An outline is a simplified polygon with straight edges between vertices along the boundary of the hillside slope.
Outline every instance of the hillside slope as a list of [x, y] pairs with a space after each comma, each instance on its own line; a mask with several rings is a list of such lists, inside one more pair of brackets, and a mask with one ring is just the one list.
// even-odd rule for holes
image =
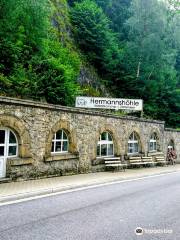
[[166, 121], [168, 126], [178, 127], [180, 122], [179, 105], [180, 67], [180, 28], [179, 23], [180, 18], [166, 3], [156, 0], [145, 1], [141, 0], [81, 0], [77, 1], [71, 0], [50, 0], [27, 1], [15, 0], [1, 0], [0, 9], [0, 94], [10, 96], [46, 101], [52, 103], [73, 106], [77, 95], [122, 97], [131, 98], [143, 98], [145, 103], [144, 108], [145, 116]]

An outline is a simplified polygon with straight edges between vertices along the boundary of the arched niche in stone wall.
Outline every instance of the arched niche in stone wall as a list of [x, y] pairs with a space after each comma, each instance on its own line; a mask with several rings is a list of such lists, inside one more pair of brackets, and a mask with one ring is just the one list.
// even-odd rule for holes
[[30, 151], [30, 144], [31, 146], [30, 136], [22, 120], [18, 119], [18, 118], [11, 115], [0, 115], [0, 127], [8, 128], [14, 132], [17, 138], [18, 142], [18, 157], [23, 158], [27, 158], [32, 157]]
[[52, 155], [51, 154], [52, 141], [55, 134], [56, 133], [60, 130], [62, 130], [67, 134], [68, 138], [69, 147], [68, 152], [71, 153], [77, 153], [77, 147], [76, 142], [77, 144], [76, 137], [74, 130], [71, 130], [69, 122], [64, 120], [60, 120], [49, 130], [46, 141], [46, 145], [45, 156], [46, 158]]
[[[127, 132], [125, 144], [125, 155], [127, 155], [131, 154], [136, 155], [141, 154], [145, 152], [145, 144], [141, 135], [140, 134], [139, 130], [137, 128], [133, 128], [132, 130]], [[136, 152], [130, 153], [129, 150], [129, 144], [131, 140], [130, 138], [132, 137], [133, 135], [135, 139], [136, 138], [138, 142], [138, 152]], [[135, 143], [136, 139], [135, 141], [134, 139], [134, 145]], [[133, 143], [133, 140], [132, 141]]]
[[147, 145], [148, 153], [149, 151], [149, 145], [151, 137], [155, 134], [156, 135], [157, 145], [157, 152], [161, 152], [163, 149], [163, 140], [161, 136], [160, 132], [158, 128], [154, 128], [152, 129], [151, 129], [150, 133], [149, 133]]
[[117, 134], [115, 129], [112, 125], [108, 124], [107, 125], [101, 126], [95, 134], [96, 137], [94, 145], [93, 158], [95, 159], [97, 156], [97, 150], [98, 142], [100, 137], [103, 132], [108, 132], [111, 136], [113, 140], [114, 150], [114, 155], [120, 155], [120, 143], [119, 143]]

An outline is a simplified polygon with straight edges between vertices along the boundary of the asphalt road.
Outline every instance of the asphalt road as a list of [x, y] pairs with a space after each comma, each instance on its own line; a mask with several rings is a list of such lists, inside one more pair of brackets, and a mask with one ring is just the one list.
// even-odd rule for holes
[[[151, 240], [155, 239], [170, 240], [180, 239], [180, 173], [175, 173], [162, 176], [104, 186], [49, 197], [0, 207], [0, 240], [86, 240], [102, 240], [106, 239], [111, 240], [127, 240], [146, 239]], [[143, 235], [135, 235], [135, 228], [140, 227], [144, 230]]]

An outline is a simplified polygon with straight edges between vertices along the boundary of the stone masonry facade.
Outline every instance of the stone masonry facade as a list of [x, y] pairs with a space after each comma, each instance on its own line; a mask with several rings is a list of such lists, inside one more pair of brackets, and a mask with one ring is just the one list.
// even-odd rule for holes
[[[16, 134], [18, 141], [18, 156], [15, 158], [8, 158], [6, 165], [6, 177], [13, 179], [11, 180], [32, 179], [50, 176], [56, 176], [80, 173], [84, 173], [104, 170], [104, 165], [101, 159], [97, 158], [97, 144], [100, 134], [105, 131], [110, 133], [113, 138], [114, 150], [114, 155], [125, 159], [127, 155], [128, 141], [129, 137], [132, 132], [136, 132], [139, 137], [141, 150], [139, 154], [146, 156], [148, 155], [148, 143], [151, 135], [154, 131], [158, 137], [158, 151], [163, 152], [165, 156], [167, 152], [167, 147], [170, 141], [174, 141], [174, 147], [178, 155], [177, 162], [180, 162], [180, 132], [175, 130], [164, 128], [164, 122], [139, 118], [127, 117], [121, 117], [111, 114], [106, 114], [101, 112], [54, 105], [26, 100], [15, 99], [4, 97], [0, 97], [0, 128], [5, 127], [10, 129]], [[65, 130], [68, 136], [69, 142], [69, 146], [68, 153], [62, 153], [52, 154], [51, 151], [52, 140], [55, 133], [61, 129]]]

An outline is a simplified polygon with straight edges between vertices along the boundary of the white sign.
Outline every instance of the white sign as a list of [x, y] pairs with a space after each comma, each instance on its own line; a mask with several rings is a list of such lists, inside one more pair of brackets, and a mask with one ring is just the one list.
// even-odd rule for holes
[[76, 105], [74, 106], [81, 108], [93, 108], [110, 109], [114, 109], [116, 110], [121, 109], [137, 111], [142, 111], [143, 109], [143, 100], [137, 99], [128, 99], [112, 98], [108, 98], [90, 97], [85, 97], [81, 96], [83, 97], [76, 97]]

